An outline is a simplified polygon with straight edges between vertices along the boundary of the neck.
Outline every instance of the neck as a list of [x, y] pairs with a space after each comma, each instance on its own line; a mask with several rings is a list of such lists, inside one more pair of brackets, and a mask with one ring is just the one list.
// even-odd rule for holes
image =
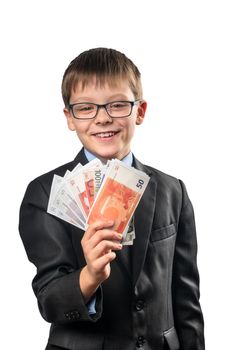
[[115, 159], [115, 158], [120, 160], [123, 161], [125, 160], [126, 163], [128, 163], [128, 165], [132, 165], [133, 157], [131, 151], [130, 151], [124, 156], [120, 158], [121, 157], [114, 157], [104, 158], [91, 152], [85, 148], [84, 150], [86, 157], [88, 160], [89, 161], [94, 160], [92, 159], [98, 158], [104, 164], [106, 164], [108, 160]]

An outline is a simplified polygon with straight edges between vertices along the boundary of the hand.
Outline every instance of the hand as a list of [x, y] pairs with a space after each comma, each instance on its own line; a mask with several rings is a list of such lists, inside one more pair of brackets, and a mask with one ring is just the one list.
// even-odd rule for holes
[[84, 254], [86, 261], [86, 266], [82, 270], [80, 276], [80, 286], [81, 290], [86, 302], [87, 302], [96, 291], [100, 284], [109, 277], [110, 273], [110, 262], [115, 259], [116, 255], [114, 250], [122, 250], [122, 245], [120, 242], [122, 238], [122, 234], [112, 230], [114, 223], [113, 221], [103, 222], [105, 221], [98, 221], [89, 226], [82, 239], [81, 243]]

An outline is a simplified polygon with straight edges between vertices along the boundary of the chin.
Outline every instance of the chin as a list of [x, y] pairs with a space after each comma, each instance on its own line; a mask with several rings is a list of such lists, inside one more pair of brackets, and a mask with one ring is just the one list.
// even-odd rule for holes
[[101, 150], [96, 148], [93, 152], [97, 157], [105, 159], [109, 159], [118, 158], [117, 155], [119, 155], [121, 152], [118, 150], [107, 150], [107, 146], [105, 146], [105, 149], [101, 149]]
[[118, 158], [118, 153], [106, 152], [99, 152], [101, 153], [96, 153], [96, 156], [103, 159], [108, 160], [116, 158]]
[[104, 154], [100, 153], [102, 154], [97, 154], [97, 157], [107, 160], [111, 160], [112, 159], [117, 158], [117, 155], [113, 154], [108, 154], [110, 153]]

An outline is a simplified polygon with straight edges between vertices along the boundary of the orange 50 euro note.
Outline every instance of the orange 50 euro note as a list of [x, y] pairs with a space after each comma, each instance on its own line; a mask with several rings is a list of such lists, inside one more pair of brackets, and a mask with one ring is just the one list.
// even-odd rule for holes
[[117, 160], [110, 161], [103, 182], [92, 206], [87, 221], [87, 225], [99, 220], [114, 220], [114, 230], [125, 235], [127, 231], [129, 222], [132, 217], [144, 191], [150, 179], [148, 175]]

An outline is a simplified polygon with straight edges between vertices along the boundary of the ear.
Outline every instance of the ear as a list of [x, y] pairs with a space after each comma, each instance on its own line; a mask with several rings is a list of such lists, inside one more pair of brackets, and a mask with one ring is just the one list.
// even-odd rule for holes
[[68, 127], [71, 131], [75, 131], [75, 126], [71, 112], [68, 108], [64, 108], [63, 111], [67, 120]]
[[141, 125], [143, 123], [147, 107], [147, 102], [143, 100], [142, 100], [139, 105], [137, 111], [136, 121], [136, 125]]

